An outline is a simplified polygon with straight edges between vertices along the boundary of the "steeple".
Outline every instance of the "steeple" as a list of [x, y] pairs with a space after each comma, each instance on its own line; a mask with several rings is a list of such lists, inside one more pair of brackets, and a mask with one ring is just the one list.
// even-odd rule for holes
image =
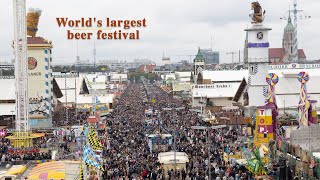
[[198, 79], [198, 75], [201, 71], [205, 69], [205, 60], [201, 52], [200, 47], [198, 47], [198, 51], [196, 56], [194, 60], [194, 68], [193, 70], [195, 71], [193, 73], [194, 75], [193, 79], [194, 81], [195, 84]]
[[283, 41], [282, 46], [285, 50], [285, 59], [284, 57], [283, 62], [288, 63], [292, 62], [294, 58], [294, 34], [295, 28], [293, 24], [292, 25], [290, 9], [289, 7], [289, 15], [286, 27], [284, 28]]
[[291, 16], [290, 7], [289, 9], [289, 13], [288, 22], [284, 30], [286, 32], [290, 32], [294, 31], [294, 27], [292, 23]]
[[291, 17], [291, 11], [289, 6], [289, 11], [288, 24], [292, 24]]
[[194, 60], [196, 62], [200, 62], [205, 61], [205, 60], [200, 50], [200, 47], [198, 47], [198, 52]]

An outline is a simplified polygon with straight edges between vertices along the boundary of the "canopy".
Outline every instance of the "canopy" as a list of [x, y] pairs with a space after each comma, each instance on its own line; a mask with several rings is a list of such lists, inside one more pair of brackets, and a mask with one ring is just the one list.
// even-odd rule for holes
[[35, 138], [44, 137], [45, 135], [45, 133], [34, 133], [31, 135]]
[[34, 168], [31, 171], [28, 175], [28, 179], [32, 180], [45, 179], [65, 179], [65, 172], [66, 170], [65, 163], [61, 161], [55, 161], [51, 162], [46, 162], [38, 165]]
[[161, 136], [161, 138], [170, 138], [173, 136], [170, 134], [151, 134], [147, 136], [149, 137], [147, 138], [153, 138]]
[[15, 165], [11, 167], [6, 173], [6, 175], [17, 175], [24, 172], [26, 170], [26, 166], [24, 165]]
[[45, 133], [28, 133], [31, 135], [18, 137], [13, 135], [5, 137], [7, 139], [13, 140], [24, 139], [28, 139], [37, 138], [45, 136]]
[[[166, 152], [162, 153], [159, 153], [158, 158], [159, 162], [162, 164], [173, 164], [174, 162], [174, 152]], [[183, 152], [175, 152], [176, 154], [176, 162], [177, 164], [181, 164], [184, 163], [189, 162], [189, 159], [187, 154]]]

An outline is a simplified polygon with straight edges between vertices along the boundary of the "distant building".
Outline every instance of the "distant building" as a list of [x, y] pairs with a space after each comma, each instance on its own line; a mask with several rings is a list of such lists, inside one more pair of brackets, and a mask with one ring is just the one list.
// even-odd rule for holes
[[148, 73], [152, 73], [154, 69], [156, 66], [155, 64], [148, 64], [146, 65], [141, 65], [138, 70], [138, 71]]
[[159, 66], [155, 66], [152, 72], [159, 75], [174, 73], [177, 69], [177, 67], [180, 65], [178, 64], [165, 64], [167, 65]]
[[[270, 63], [274, 64], [293, 63], [294, 59], [294, 31], [295, 29], [292, 23], [290, 14], [289, 13], [288, 21], [286, 26], [284, 29], [282, 44], [282, 48], [269, 48], [269, 59]], [[303, 49], [298, 49], [298, 58], [300, 63], [304, 63], [306, 60], [306, 56]]]
[[[287, 57], [286, 50], [285, 48], [269, 48], [269, 60], [271, 64], [278, 64], [289, 63], [293, 63], [293, 58], [290, 62], [286, 57]], [[306, 59], [306, 56], [303, 50], [304, 49], [299, 49], [298, 52], [299, 62], [305, 63]]]
[[148, 59], [134, 59], [133, 63], [134, 61], [134, 63], [147, 64], [153, 64], [154, 62]]
[[115, 60], [103, 60], [99, 61], [98, 65], [107, 65], [111, 70], [128, 69], [132, 69], [132, 68], [136, 69], [140, 67], [141, 65], [146, 64], [154, 64], [154, 62], [150, 60], [146, 59], [134, 59], [134, 61], [132, 62], [123, 61]]
[[164, 65], [171, 64], [171, 59], [168, 57], [163, 57], [162, 60], [162, 64]]
[[212, 49], [200, 49], [200, 51], [203, 56], [205, 60], [205, 63], [208, 64], [219, 64], [219, 52], [217, 51], [212, 51]]

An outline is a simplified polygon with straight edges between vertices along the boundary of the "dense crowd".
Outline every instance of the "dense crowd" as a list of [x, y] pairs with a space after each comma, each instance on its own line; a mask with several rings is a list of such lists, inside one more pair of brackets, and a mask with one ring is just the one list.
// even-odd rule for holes
[[[159, 87], [154, 85], [138, 83], [136, 84], [130, 84], [119, 98], [115, 102], [115, 107], [113, 112], [107, 120], [107, 124], [109, 128], [108, 135], [111, 140], [108, 149], [104, 153], [105, 162], [104, 167], [106, 170], [103, 176], [103, 179], [177, 179], [190, 179], [194, 180], [209, 179], [209, 175], [208, 166], [211, 165], [211, 179], [247, 179], [250, 175], [245, 168], [231, 162], [223, 162], [222, 152], [227, 148], [229, 154], [235, 153], [239, 147], [233, 143], [240, 134], [235, 130], [223, 129], [215, 130], [211, 130], [208, 135], [209, 139], [206, 138], [206, 132], [202, 130], [192, 130], [191, 126], [199, 125], [208, 126], [196, 113], [183, 105], [182, 101], [174, 98]], [[159, 150], [155, 149], [151, 151], [149, 149], [144, 126], [145, 118], [145, 110], [151, 108], [160, 112], [160, 120], [164, 127], [172, 133], [176, 132], [176, 151], [188, 153], [189, 159], [189, 163], [187, 163], [186, 168], [175, 171], [174, 169], [165, 172], [158, 162], [158, 158]], [[210, 154], [206, 146], [207, 140], [211, 146]], [[164, 108], [171, 108], [171, 111], [164, 111]], [[167, 150], [173, 150], [173, 146], [169, 146]]]

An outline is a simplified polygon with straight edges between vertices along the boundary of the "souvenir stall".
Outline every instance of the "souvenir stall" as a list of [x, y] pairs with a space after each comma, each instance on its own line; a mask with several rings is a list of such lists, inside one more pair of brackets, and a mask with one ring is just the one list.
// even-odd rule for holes
[[158, 158], [158, 160], [162, 166], [162, 167], [164, 170], [164, 174], [165, 174], [172, 169], [182, 170], [182, 169], [186, 170], [186, 163], [190, 161], [189, 160], [188, 155], [184, 152], [162, 152], [164, 153], [159, 153]]
[[148, 145], [150, 149], [151, 152], [154, 149], [158, 149], [158, 150], [162, 149], [166, 149], [167, 145], [171, 145], [172, 143], [172, 135], [170, 134], [152, 134], [148, 135]]

